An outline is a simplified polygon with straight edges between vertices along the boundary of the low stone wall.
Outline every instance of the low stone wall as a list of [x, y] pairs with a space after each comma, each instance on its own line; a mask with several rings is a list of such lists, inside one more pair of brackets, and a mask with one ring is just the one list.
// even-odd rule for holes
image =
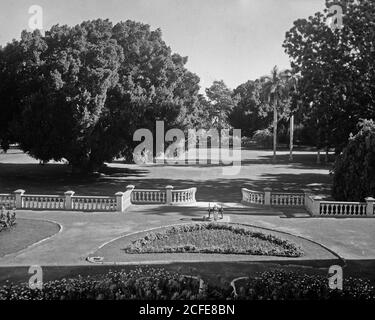
[[68, 191], [61, 195], [40, 195], [26, 194], [24, 190], [20, 189], [11, 194], [0, 194], [0, 207], [33, 210], [56, 210], [79, 211], [85, 211], [112, 212], [116, 211], [121, 212], [126, 211], [131, 205], [144, 204], [157, 204], [174, 205], [191, 204], [196, 202], [195, 197], [197, 188], [192, 188], [181, 190], [174, 190], [174, 186], [166, 186], [165, 190], [155, 190], [137, 189], [132, 185], [128, 185], [125, 192], [118, 192], [112, 196], [77, 196], [74, 191]]
[[300, 193], [289, 193], [273, 192], [271, 188], [266, 188], [262, 191], [256, 191], [245, 188], [242, 188], [242, 202], [245, 204], [253, 204], [286, 207], [304, 207], [312, 216], [327, 217], [375, 217], [375, 210], [374, 205], [375, 199], [372, 197], [367, 197], [364, 202], [353, 202], [331, 201], [326, 201], [321, 197], [315, 196], [308, 192]]

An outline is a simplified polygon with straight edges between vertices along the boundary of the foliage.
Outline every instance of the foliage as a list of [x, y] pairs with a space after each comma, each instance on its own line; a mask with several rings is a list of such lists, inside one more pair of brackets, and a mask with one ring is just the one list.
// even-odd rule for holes
[[237, 103], [237, 97], [233, 95], [232, 91], [225, 85], [224, 81], [214, 81], [210, 87], [206, 89], [206, 94], [208, 98], [210, 103], [209, 110], [209, 118], [211, 121], [211, 127], [222, 129], [226, 129], [230, 128], [229, 117], [232, 111]]
[[276, 109], [277, 113], [277, 120], [288, 117], [290, 112], [291, 97], [290, 92], [293, 85], [291, 72], [288, 70], [279, 71], [276, 65], [271, 71], [271, 74], [266, 76], [261, 77], [259, 80], [261, 84], [261, 91], [260, 95], [262, 103], [262, 107], [267, 111], [270, 112]]
[[199, 224], [189, 224], [178, 226], [174, 226], [160, 232], [153, 232], [140, 239], [134, 241], [123, 250], [127, 253], [158, 253], [162, 252], [181, 253], [207, 253], [240, 254], [266, 255], [296, 257], [301, 256], [303, 253], [295, 244], [272, 235], [253, 231], [242, 227], [225, 224], [205, 223]]
[[14, 209], [12, 213], [11, 214], [9, 210], [8, 209], [6, 214], [5, 211], [5, 207], [3, 206], [0, 213], [0, 232], [3, 230], [8, 229], [16, 225], [16, 214]]
[[309, 275], [290, 272], [286, 272], [282, 270], [273, 270], [264, 272], [257, 277], [250, 277], [245, 285], [237, 288], [238, 299], [259, 300], [375, 300], [375, 288], [371, 285], [370, 281], [348, 277], [343, 278], [343, 291], [329, 289], [327, 277], [316, 275]]
[[233, 96], [237, 97], [238, 102], [230, 114], [229, 118], [231, 126], [235, 128], [241, 129], [241, 134], [250, 138], [256, 130], [263, 129], [271, 124], [272, 118], [272, 114], [262, 108], [260, 97], [261, 86], [259, 81], [252, 81], [250, 80], [245, 83], [237, 87], [233, 92]]
[[278, 270], [267, 271], [252, 277], [242, 286], [236, 283], [236, 291], [238, 295], [234, 297], [233, 290], [227, 283], [203, 284], [195, 277], [185, 276], [175, 272], [168, 272], [163, 269], [147, 268], [139, 268], [128, 272], [122, 271], [110, 271], [101, 275], [64, 279], [46, 282], [43, 285], [43, 290], [29, 288], [28, 284], [7, 284], [0, 288], [0, 300], [131, 300], [135, 299], [160, 300], [206, 300], [229, 299], [250, 300], [305, 300], [309, 299], [332, 300], [375, 300], [375, 289], [368, 280], [352, 278], [344, 278], [342, 291], [328, 289], [328, 278], [317, 275], [309, 275]]
[[245, 135], [250, 137], [258, 130], [262, 130], [267, 128], [273, 124], [274, 114], [274, 110], [276, 107], [277, 115], [277, 121], [283, 123], [289, 119], [294, 95], [296, 90], [297, 76], [293, 74], [288, 70], [279, 71], [276, 65], [272, 70], [270, 76], [264, 76], [254, 81], [250, 80], [236, 88], [233, 93], [237, 100], [237, 104], [233, 109], [230, 115], [230, 122], [233, 127], [240, 128]]
[[366, 120], [359, 123], [360, 129], [355, 136], [350, 138], [348, 143], [341, 154], [337, 158], [334, 165], [334, 173], [332, 194], [335, 199], [345, 201], [363, 201], [365, 197], [371, 196], [375, 196], [375, 124], [373, 120]]
[[[335, 147], [337, 155], [345, 145], [350, 133], [355, 131], [356, 125], [361, 118], [375, 118], [375, 75], [374, 71], [375, 63], [374, 55], [375, 17], [375, 2], [368, 0], [326, 0], [326, 9], [306, 19], [298, 19], [286, 34], [286, 38], [283, 45], [292, 62], [292, 72], [301, 76], [298, 87], [299, 110], [304, 124], [312, 129], [317, 147]], [[332, 30], [328, 23], [331, 16], [327, 9], [333, 4], [340, 5], [343, 9], [343, 28]]]
[[273, 134], [272, 129], [268, 128], [265, 128], [267, 129], [258, 130], [255, 132], [252, 138], [253, 141], [259, 146], [261, 146], [265, 148], [271, 148], [273, 143]]
[[[14, 41], [1, 50], [0, 59], [0, 81], [0, 99], [1, 103], [0, 110], [4, 118], [0, 124], [0, 138], [4, 147], [11, 141], [18, 141], [22, 149], [34, 157], [43, 161], [67, 159], [72, 166], [83, 171], [93, 171], [98, 169], [103, 162], [108, 161], [121, 154], [130, 157], [134, 146], [133, 134], [136, 129], [147, 128], [154, 131], [155, 120], [163, 120], [171, 127], [185, 127], [197, 117], [199, 82], [199, 77], [188, 71], [184, 66], [188, 58], [173, 53], [163, 40], [160, 30], [151, 31], [148, 25], [131, 21], [119, 22], [114, 27], [110, 21], [98, 19], [84, 22], [73, 27], [55, 25], [43, 35], [38, 30], [31, 33], [23, 30], [20, 41]], [[185, 116], [189, 111], [190, 117]]]
[[110, 271], [105, 274], [97, 276], [92, 276], [58, 280], [47, 282], [43, 284], [43, 290], [32, 290], [26, 284], [18, 285], [7, 285], [0, 289], [0, 300], [132, 300], [136, 299], [159, 300], [181, 300], [214, 299], [218, 296], [225, 296], [229, 294], [228, 290], [206, 286], [200, 286], [200, 281], [193, 277], [185, 276], [175, 272], [168, 272], [163, 269], [145, 268], [139, 268], [128, 272], [123, 271], [117, 272]]

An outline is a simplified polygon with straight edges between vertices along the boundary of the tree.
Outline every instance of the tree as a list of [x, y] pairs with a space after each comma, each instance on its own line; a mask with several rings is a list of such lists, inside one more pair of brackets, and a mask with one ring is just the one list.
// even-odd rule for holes
[[[74, 169], [87, 172], [95, 171], [104, 163], [121, 154], [130, 158], [134, 147], [133, 134], [136, 129], [143, 128], [154, 130], [156, 120], [164, 120], [167, 126], [180, 127], [188, 126], [190, 120], [185, 118], [188, 111], [196, 112], [198, 102], [199, 78], [184, 67], [188, 58], [173, 53], [163, 40], [160, 30], [151, 31], [148, 25], [131, 21], [121, 22], [113, 26], [109, 20], [97, 20], [84, 22], [74, 27], [54, 25], [43, 37], [39, 31], [22, 33], [21, 40], [9, 44], [1, 51], [0, 62], [0, 79], [7, 79], [0, 89], [0, 101], [10, 101], [9, 105], [2, 104], [1, 108], [7, 111], [10, 119], [7, 131], [12, 133], [11, 138], [20, 143], [21, 148], [34, 157], [43, 161], [67, 159]], [[0, 132], [1, 139], [7, 138], [7, 133]], [[18, 106], [12, 111], [11, 106]]]
[[210, 87], [206, 89], [206, 94], [211, 104], [209, 112], [209, 116], [211, 121], [211, 125], [219, 129], [226, 129], [230, 128], [229, 117], [233, 109], [236, 105], [238, 101], [237, 97], [233, 97], [232, 92], [225, 84], [221, 79], [220, 81], [214, 81]]
[[333, 172], [334, 172], [332, 194], [335, 199], [345, 201], [363, 201], [365, 197], [371, 196], [375, 196], [375, 124], [373, 120], [360, 121], [359, 126], [360, 130], [356, 135], [350, 138], [348, 143], [341, 154], [336, 159]]
[[[307, 19], [300, 19], [294, 22], [294, 26], [286, 33], [286, 38], [283, 46], [291, 59], [293, 72], [301, 75], [299, 86], [299, 98], [301, 102], [300, 108], [304, 114], [304, 124], [314, 129], [316, 144], [317, 148], [326, 147], [334, 147], [337, 154], [342, 150], [351, 132], [355, 132], [357, 123], [363, 118], [375, 118], [375, 46], [375, 2], [367, 0], [344, 0], [336, 1], [327, 0], [325, 12], [319, 12]], [[332, 4], [338, 4], [344, 9], [343, 29], [332, 30], [328, 24], [330, 16], [328, 9]]]
[[106, 20], [97, 20], [90, 22], [84, 22], [80, 25], [70, 28], [66, 26], [53, 26], [43, 37], [38, 30], [33, 33], [23, 32], [19, 44], [22, 49], [23, 68], [20, 73], [24, 79], [22, 83], [24, 90], [20, 99], [21, 113], [15, 125], [15, 129], [21, 148], [32, 156], [45, 162], [51, 159], [59, 160], [65, 157], [74, 168], [78, 168], [83, 171], [95, 171], [101, 163], [96, 159], [95, 148], [95, 131], [105, 110], [105, 103], [107, 95], [109, 89], [115, 86], [118, 75], [117, 71], [123, 59], [123, 54], [121, 48], [111, 37], [112, 24]]
[[270, 76], [265, 76], [260, 79], [262, 86], [262, 93], [264, 100], [266, 104], [272, 107], [273, 113], [273, 160], [276, 160], [277, 138], [277, 132], [278, 114], [283, 113], [287, 111], [285, 107], [289, 106], [289, 101], [284, 102], [289, 99], [289, 85], [288, 81], [290, 77], [290, 71], [281, 71], [280, 73], [276, 65], [272, 70]]
[[17, 42], [14, 41], [3, 48], [0, 47], [0, 146], [5, 152], [9, 147], [10, 143], [16, 142], [12, 128], [13, 123], [20, 111], [20, 107], [18, 101], [18, 97], [20, 97], [22, 92], [22, 87], [19, 86], [23, 79], [20, 75], [20, 71], [22, 67], [22, 61], [21, 56], [22, 52]]
[[262, 129], [267, 128], [272, 121], [269, 112], [262, 107], [260, 96], [261, 85], [259, 81], [252, 81], [250, 80], [238, 86], [233, 92], [232, 96], [238, 98], [238, 102], [230, 114], [229, 121], [232, 127], [240, 129], [243, 135], [250, 137], [252, 137], [255, 131]]

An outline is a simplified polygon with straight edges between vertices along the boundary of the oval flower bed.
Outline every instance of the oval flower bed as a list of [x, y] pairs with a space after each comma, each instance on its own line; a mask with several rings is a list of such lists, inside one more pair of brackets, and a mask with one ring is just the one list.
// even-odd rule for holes
[[131, 244], [124, 248], [124, 252], [133, 254], [146, 253], [205, 253], [236, 254], [261, 255], [293, 257], [299, 257], [303, 255], [302, 250], [293, 243], [270, 234], [266, 234], [243, 227], [225, 224], [218, 224], [212, 223], [206, 224], [202, 223], [200, 224], [189, 224], [171, 227], [159, 232], [153, 232], [140, 239], [135, 240]]

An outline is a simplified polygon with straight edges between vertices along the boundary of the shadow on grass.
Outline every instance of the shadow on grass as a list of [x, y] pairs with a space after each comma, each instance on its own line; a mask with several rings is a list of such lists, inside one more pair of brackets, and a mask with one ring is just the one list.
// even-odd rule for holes
[[[223, 176], [219, 169], [220, 165], [185, 165], [181, 166], [153, 165], [139, 167], [121, 165], [114, 163], [110, 164], [102, 170], [100, 175], [87, 176], [71, 175], [69, 166], [62, 164], [52, 164], [40, 165], [36, 163], [19, 163], [31, 160], [23, 156], [5, 155], [0, 163], [0, 193], [10, 193], [17, 189], [23, 189], [30, 194], [62, 194], [68, 190], [73, 190], [78, 195], [112, 195], [119, 191], [125, 191], [126, 185], [131, 184], [135, 185], [137, 189], [144, 188], [162, 189], [171, 184], [178, 190], [197, 186], [198, 190], [196, 197], [197, 201], [226, 202], [241, 202], [241, 188], [246, 187], [257, 190], [263, 190], [266, 186], [278, 191], [300, 191], [305, 188], [309, 189], [315, 193], [326, 195], [330, 193], [331, 177], [323, 170], [315, 169], [327, 169], [327, 166], [315, 164], [315, 157], [314, 153], [295, 153], [294, 162], [289, 164], [289, 154], [279, 154], [276, 162], [272, 162], [272, 153], [266, 154], [262, 151], [258, 152], [245, 150], [242, 155], [243, 159], [241, 172], [234, 176]], [[278, 172], [285, 167], [288, 173], [272, 173], [273, 165]], [[191, 168], [199, 168], [192, 171]], [[158, 167], [162, 167], [159, 171]]]

